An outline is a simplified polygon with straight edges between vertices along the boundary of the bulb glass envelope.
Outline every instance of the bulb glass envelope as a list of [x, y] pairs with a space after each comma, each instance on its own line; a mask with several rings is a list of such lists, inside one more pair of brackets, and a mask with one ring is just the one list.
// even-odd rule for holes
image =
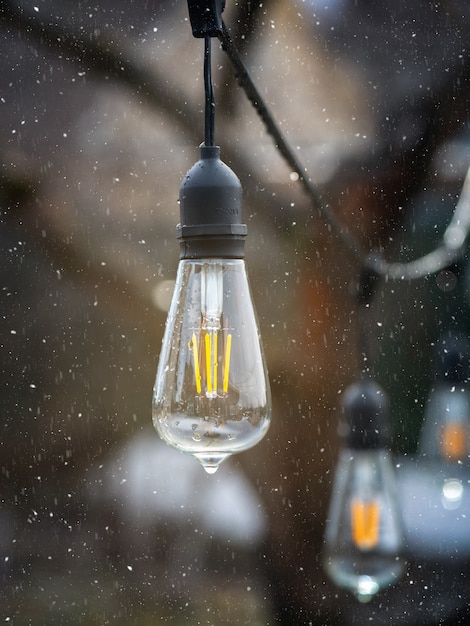
[[209, 472], [215, 471], [220, 463], [231, 454], [251, 448], [265, 435], [269, 427], [271, 410], [270, 389], [254, 310], [243, 259], [212, 259], [180, 260], [173, 298], [167, 321], [159, 363], [153, 397], [153, 421], [159, 435], [168, 443], [178, 449], [194, 455]]
[[441, 382], [431, 392], [427, 404], [423, 426], [419, 444], [419, 453], [427, 458], [451, 462], [468, 462], [470, 454], [470, 395], [467, 389], [460, 384], [452, 384]]
[[468, 383], [470, 375], [470, 347], [466, 336], [448, 332], [444, 334], [437, 346], [435, 358], [435, 374], [436, 380], [428, 396], [420, 439], [418, 448], [419, 454], [429, 461], [439, 461], [451, 463], [468, 463], [470, 456], [470, 396]]
[[340, 454], [333, 487], [325, 537], [324, 562], [327, 573], [336, 584], [353, 592], [361, 602], [367, 602], [382, 589], [398, 581], [405, 568], [403, 524], [396, 489], [395, 475], [389, 448], [390, 440], [387, 397], [379, 385], [369, 379], [361, 379], [346, 389], [342, 399], [344, 447]]
[[345, 449], [341, 453], [335, 479], [325, 539], [324, 561], [327, 572], [335, 583], [352, 591], [362, 602], [370, 600], [379, 590], [396, 582], [403, 572], [405, 565], [403, 554], [403, 530], [395, 486], [395, 479], [390, 453], [385, 449], [369, 450], [359, 450]]

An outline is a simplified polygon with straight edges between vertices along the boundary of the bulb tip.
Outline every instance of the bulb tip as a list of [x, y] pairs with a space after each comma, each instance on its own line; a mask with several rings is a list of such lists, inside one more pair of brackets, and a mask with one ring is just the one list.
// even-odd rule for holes
[[201, 464], [206, 472], [206, 473], [210, 474], [214, 474], [218, 469], [221, 464], [231, 454], [223, 453], [216, 453], [210, 454], [197, 452], [199, 453], [193, 453], [193, 454]]
[[356, 592], [356, 596], [359, 602], [364, 604], [370, 602], [379, 590], [379, 584], [373, 578], [369, 576], [364, 575], [359, 577]]

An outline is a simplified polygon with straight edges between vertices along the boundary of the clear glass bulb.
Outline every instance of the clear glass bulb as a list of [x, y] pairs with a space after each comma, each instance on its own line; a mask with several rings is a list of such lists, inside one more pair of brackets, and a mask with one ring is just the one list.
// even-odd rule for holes
[[470, 395], [461, 383], [441, 382], [430, 392], [426, 408], [418, 449], [420, 454], [424, 456], [429, 460], [437, 460], [451, 462], [460, 462], [468, 459], [470, 454]]
[[405, 562], [403, 554], [403, 531], [395, 484], [395, 479], [390, 452], [386, 449], [357, 450], [346, 448], [341, 453], [333, 488], [324, 546], [324, 566], [334, 583], [353, 592], [360, 602], [367, 602], [380, 590], [396, 582], [404, 572]]
[[222, 461], [232, 454], [249, 449], [263, 438], [269, 427], [271, 411], [271, 400], [269, 384], [259, 333], [243, 259], [183, 259], [179, 264], [175, 288], [166, 326], [153, 394], [153, 423], [161, 438], [170, 445], [197, 458], [209, 474], [215, 472]]

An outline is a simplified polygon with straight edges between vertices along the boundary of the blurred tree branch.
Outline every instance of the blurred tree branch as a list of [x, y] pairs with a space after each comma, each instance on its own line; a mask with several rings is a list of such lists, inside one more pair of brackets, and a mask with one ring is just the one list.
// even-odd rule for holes
[[[188, 142], [197, 145], [201, 142], [203, 135], [203, 115], [182, 97], [176, 85], [169, 85], [168, 76], [159, 71], [157, 63], [148, 68], [142, 59], [134, 60], [128, 56], [128, 51], [101, 32], [87, 32], [83, 34], [73, 31], [68, 27], [41, 20], [33, 14], [27, 13], [10, 0], [0, 0], [0, 22], [13, 32], [17, 31], [37, 42], [41, 46], [64, 56], [66, 61], [76, 64], [83, 69], [103, 78], [112, 79], [126, 88], [136, 97], [144, 99], [152, 110], [164, 112], [188, 138]], [[228, 147], [224, 149], [225, 160], [232, 164], [239, 176], [249, 178], [249, 172], [243, 159]], [[201, 91], [201, 104], [204, 96]]]
[[135, 62], [126, 56], [125, 51], [99, 31], [82, 35], [60, 25], [42, 21], [37, 17], [26, 12], [8, 0], [0, 0], [0, 22], [12, 30], [25, 34], [42, 46], [65, 55], [65, 59], [78, 65], [100, 76], [109, 77], [126, 86], [134, 95], [144, 98], [153, 109], [162, 110], [177, 122], [191, 138], [195, 138], [196, 130], [199, 126], [199, 118], [191, 107], [180, 98], [175, 88], [161, 88], [168, 83], [167, 78], [159, 74], [157, 67], [147, 68], [140, 62]]
[[[331, 183], [326, 185], [326, 196], [332, 196], [334, 205], [338, 201], [337, 191], [359, 185], [371, 205], [372, 215], [382, 215], [382, 237], [400, 225], [403, 214], [402, 206], [424, 183], [436, 148], [445, 138], [450, 136], [468, 115], [465, 105], [470, 95], [470, 60], [467, 54], [459, 63], [455, 63], [446, 76], [421, 98], [404, 104], [399, 96], [394, 98], [394, 104], [379, 123], [379, 134], [373, 152], [344, 160]], [[0, 0], [0, 19], [9, 29], [20, 31], [43, 46], [64, 55], [66, 59], [100, 76], [108, 77], [125, 86], [134, 95], [145, 99], [152, 109], [165, 112], [195, 144], [200, 143], [202, 124], [199, 113], [180, 97], [176, 85], [168, 87], [168, 78], [159, 72], [157, 66], [146, 67], [142, 60], [134, 60], [128, 57], [126, 52], [103, 34], [93, 33], [79, 34], [59, 25], [43, 21], [7, 0]], [[260, 4], [242, 3], [235, 11], [235, 37], [241, 41], [247, 41], [259, 20]], [[228, 146], [224, 151], [226, 159], [232, 165], [244, 182], [249, 185], [251, 178], [244, 159]], [[273, 212], [278, 213], [275, 206], [282, 207], [284, 216], [288, 213], [290, 203], [278, 188]], [[400, 123], [405, 115], [416, 129], [405, 141], [401, 134]], [[366, 238], [372, 235], [366, 228]], [[225, 98], [223, 104], [230, 107]]]

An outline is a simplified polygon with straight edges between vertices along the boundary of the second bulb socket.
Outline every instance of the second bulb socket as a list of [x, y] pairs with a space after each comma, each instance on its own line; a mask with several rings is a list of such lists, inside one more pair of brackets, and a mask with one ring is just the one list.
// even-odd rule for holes
[[346, 389], [342, 397], [343, 419], [343, 426], [345, 445], [349, 448], [361, 450], [388, 448], [391, 442], [389, 419], [388, 399], [385, 393], [379, 385], [372, 380], [367, 379], [356, 382]]

